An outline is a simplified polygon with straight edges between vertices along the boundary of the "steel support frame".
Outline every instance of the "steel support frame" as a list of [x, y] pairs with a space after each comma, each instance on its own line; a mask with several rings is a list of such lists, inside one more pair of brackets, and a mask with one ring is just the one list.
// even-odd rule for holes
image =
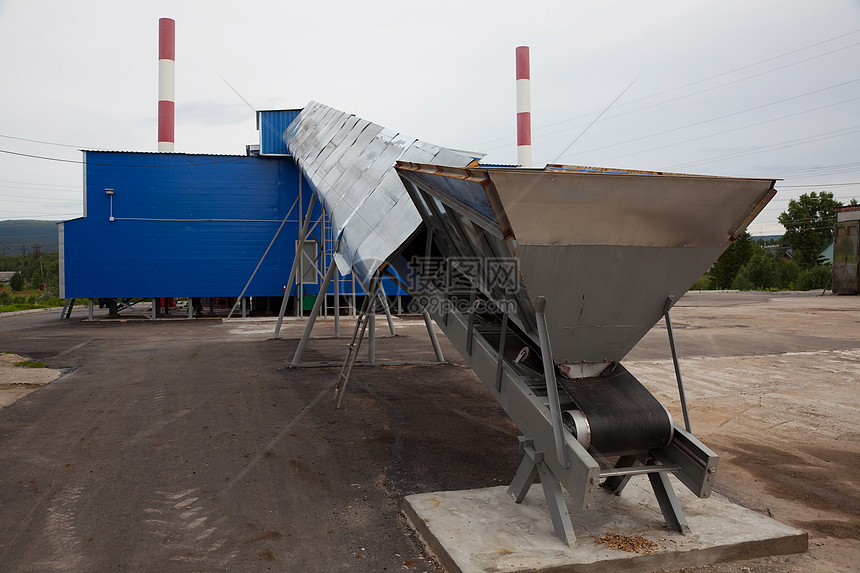
[[[317, 298], [309, 316], [303, 333], [291, 363], [291, 367], [295, 367], [299, 365], [317, 318], [325, 296], [320, 294]], [[324, 277], [320, 290], [321, 294], [326, 292], [334, 274], [337, 272], [334, 260], [331, 261]]]
[[[498, 349], [477, 331], [472, 344], [472, 355], [461, 354], [505, 411], [532, 444], [535, 450], [544, 452], [542, 463], [564, 486], [576, 504], [584, 509], [592, 507], [601, 469], [598, 464], [568, 431], [563, 434], [562, 447], [566, 454], [559, 460], [551, 417], [546, 401], [535, 394], [524, 379], [504, 362], [501, 367], [501, 375], [497, 377], [499, 366]], [[446, 314], [449, 320], [447, 325], [442, 323], [442, 315], [438, 311], [430, 314], [455, 347], [465, 350], [468, 333], [468, 317], [452, 307]], [[568, 468], [564, 466], [563, 457], [569, 460]]]
[[[509, 308], [503, 309], [499, 348], [494, 350], [483, 336], [474, 337], [474, 289], [470, 295], [469, 312], [465, 316], [452, 304], [448, 304], [451, 267], [449, 257], [477, 255], [500, 257], [506, 255], [483, 234], [484, 243], [473, 244], [463, 226], [473, 224], [471, 220], [435, 202], [434, 197], [402, 175], [405, 186], [431, 234], [444, 240], [437, 243], [447, 261], [443, 286], [428, 284], [425, 294], [442, 298], [441, 309], [433, 317], [510, 417], [525, 434], [526, 455], [509, 490], [515, 501], [521, 501], [533, 482], [540, 474], [557, 537], [570, 544], [574, 539], [561, 489], [553, 490], [553, 484], [564, 484], [575, 503], [589, 510], [601, 475], [599, 465], [562, 425], [554, 365], [546, 329], [544, 310], [547, 301], [538, 299], [533, 325], [527, 312], [516, 313], [511, 318], [533, 338], [536, 332], [543, 359], [547, 399], [538, 398], [530, 389], [527, 383], [506, 364], [503, 355]], [[619, 492], [633, 474], [646, 473], [668, 526], [682, 532], [689, 530], [668, 477], [668, 472], [674, 472], [684, 485], [700, 497], [709, 495], [717, 461], [716, 456], [689, 433], [676, 426], [674, 440], [655, 454], [659, 459], [645, 459], [646, 468], [627, 467], [614, 472], [626, 474], [610, 477], [611, 482], [620, 483]], [[668, 315], [671, 299], [664, 310], [671, 335], [671, 325]], [[516, 304], [523, 310], [520, 292], [515, 294]], [[676, 371], [683, 399], [683, 393], [676, 361]], [[635, 463], [635, 459], [626, 458], [623, 463]]]
[[[316, 202], [316, 195], [312, 194], [303, 224], [299, 234], [295, 257], [292, 265], [289, 279], [286, 284], [286, 287], [273, 335], [274, 338], [278, 338], [292, 288], [292, 284], [300, 265], [300, 258], [304, 241], [307, 235], [312, 215], [313, 208]], [[301, 214], [301, 206], [299, 212]]]
[[535, 449], [533, 440], [520, 436], [520, 445], [524, 452], [524, 457], [507, 492], [516, 503], [521, 503], [528, 493], [532, 484], [539, 478], [556, 535], [560, 540], [570, 546], [574, 546], [576, 538], [560, 481], [544, 463], [544, 453]]
[[666, 325], [677, 384], [679, 392], [679, 397], [683, 415], [685, 428], [688, 432], [692, 432], [691, 426], [680, 369], [673, 333], [672, 325], [669, 312], [674, 302], [674, 296], [669, 296], [666, 301], [663, 312]]
[[64, 305], [61, 311], [60, 319], [69, 319], [71, 315], [75, 303], [75, 299], [73, 298], [71, 299], [65, 299]]
[[668, 528], [686, 535], [690, 530], [677, 497], [669, 479], [668, 473], [679, 470], [680, 466], [669, 466], [658, 464], [657, 460], [648, 456], [625, 455], [620, 457], [612, 470], [603, 471], [600, 475], [609, 475], [602, 485], [603, 488], [619, 496], [633, 475], [646, 474], [665, 521]]
[[[595, 460], [564, 427], [560, 442], [557, 437], [557, 425], [553, 424], [552, 407], [547, 400], [536, 396], [525, 380], [510, 368], [500, 354], [504, 347], [501, 341], [497, 349], [477, 331], [471, 333], [469, 313], [463, 314], [453, 305], [439, 305], [450, 307], [445, 314], [448, 324], [441, 323], [441, 312], [433, 317], [451, 342], [456, 347], [505, 411], [523, 432], [525, 443], [531, 445], [508, 492], [519, 502], [537, 475], [551, 488], [545, 494], [556, 534], [564, 543], [572, 543], [574, 537], [566, 522], [567, 508], [563, 498], [555, 493], [553, 482], [563, 484], [576, 505], [586, 510], [591, 508], [603, 473]], [[668, 476], [671, 472], [698, 497], [709, 497], [718, 460], [717, 455], [676, 423], [672, 442], [644, 459], [622, 455], [617, 466], [625, 471], [607, 471], [610, 476], [606, 481], [607, 487], [619, 494], [632, 475], [646, 474], [668, 527], [683, 533], [690, 531]], [[470, 336], [474, 336], [471, 355], [464, 352]], [[633, 469], [639, 463], [645, 467]]]
[[[335, 389], [336, 399], [336, 408], [340, 409], [351, 374], [357, 360], [363, 338], [368, 325], [369, 312], [371, 307], [375, 304], [370, 295], [366, 295], [364, 303], [361, 310], [358, 314], [357, 320], [351, 343], [350, 342], [348, 353], [340, 373], [338, 383]], [[379, 275], [375, 274], [371, 279], [370, 284], [375, 294]]]

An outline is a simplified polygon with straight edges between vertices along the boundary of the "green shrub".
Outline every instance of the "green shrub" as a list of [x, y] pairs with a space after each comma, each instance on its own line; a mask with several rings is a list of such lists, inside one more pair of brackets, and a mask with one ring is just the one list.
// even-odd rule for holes
[[691, 286], [690, 290], [708, 290], [713, 289], [713, 281], [710, 275], [706, 274], [701, 277]]
[[779, 284], [782, 289], [793, 289], [798, 277], [800, 273], [800, 267], [794, 261], [782, 259], [778, 261], [777, 269]]
[[733, 280], [731, 286], [732, 289], [748, 291], [746, 290], [755, 290], [756, 286], [748, 277], [743, 267], [737, 274]]
[[830, 284], [832, 276], [832, 267], [828, 264], [811, 267], [800, 272], [797, 278], [795, 285], [797, 290], [809, 290], [824, 289]]
[[25, 278], [20, 272], [16, 272], [9, 280], [9, 284], [12, 290], [15, 292], [21, 291], [25, 285]]

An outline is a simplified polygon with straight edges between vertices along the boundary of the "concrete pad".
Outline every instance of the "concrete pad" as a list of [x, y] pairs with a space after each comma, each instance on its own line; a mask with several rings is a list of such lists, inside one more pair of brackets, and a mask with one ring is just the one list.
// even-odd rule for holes
[[[534, 484], [524, 502], [516, 505], [507, 494], [505, 486], [473, 490], [419, 494], [405, 497], [402, 511], [428, 547], [450, 572], [579, 572], [650, 571], [707, 565], [718, 562], [803, 552], [808, 546], [807, 533], [735, 504], [717, 494], [701, 501], [672, 478], [691, 531], [684, 535], [667, 530], [647, 478], [632, 479], [620, 497], [607, 492], [598, 496], [597, 509], [586, 511], [570, 511], [577, 540], [574, 547], [568, 547], [554, 536], [542, 489], [539, 484]], [[657, 548], [646, 554], [608, 548], [594, 540], [609, 533], [632, 537], [640, 536], [655, 543]]]

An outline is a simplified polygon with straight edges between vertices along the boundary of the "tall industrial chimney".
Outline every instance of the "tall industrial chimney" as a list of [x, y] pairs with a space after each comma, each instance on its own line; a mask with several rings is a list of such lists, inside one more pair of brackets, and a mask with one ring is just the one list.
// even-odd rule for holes
[[527, 167], [532, 167], [531, 132], [530, 87], [530, 73], [529, 46], [518, 46], [516, 50], [517, 118], [517, 154], [518, 166]]
[[159, 18], [159, 72], [158, 95], [158, 151], [174, 152], [175, 96], [175, 20], [168, 18]]

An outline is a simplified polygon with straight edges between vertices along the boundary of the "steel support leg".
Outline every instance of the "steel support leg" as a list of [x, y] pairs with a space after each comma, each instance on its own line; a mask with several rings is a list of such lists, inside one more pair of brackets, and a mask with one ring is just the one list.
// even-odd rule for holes
[[93, 299], [91, 298], [89, 299], [88, 312], [88, 317], [89, 321], [93, 321], [94, 319]]
[[508, 493], [515, 502], [519, 503], [523, 501], [535, 480], [539, 477], [556, 536], [564, 543], [573, 547], [575, 543], [575, 535], [569, 513], [558, 478], [551, 472], [544, 462], [543, 452], [536, 451], [531, 440], [520, 437], [521, 444], [525, 453], [524, 457], [511, 484], [508, 489]]
[[557, 458], [558, 462], [565, 468], [570, 467], [564, 440], [564, 431], [562, 423], [558, 386], [555, 375], [555, 369], [545, 316], [546, 299], [541, 296], [537, 300], [535, 316], [538, 329], [545, 380], [549, 401], [552, 425], [554, 434]]
[[[319, 313], [325, 294], [321, 294], [316, 300], [307, 322], [301, 339], [297, 348], [291, 364], [292, 367], [296, 367], [301, 361], [305, 349]], [[320, 293], [326, 292], [333, 275], [336, 271], [335, 261], [331, 261], [320, 289]]]
[[477, 286], [475, 281], [471, 281], [470, 297], [469, 301], [468, 320], [467, 330], [466, 349], [467, 356], [472, 356], [472, 350], [474, 334], [475, 303]]
[[[340, 277], [338, 271], [335, 269], [334, 284], [334, 334], [335, 338], [339, 338], [340, 334], [340, 288], [339, 290], [340, 282]], [[333, 258], [330, 262], [330, 266], [336, 266]]]
[[669, 311], [675, 298], [669, 295], [664, 308], [664, 316], [667, 328], [670, 346], [679, 393], [680, 400], [686, 431], [692, 433], [688, 410], [682, 380], [674, 339], [672, 326]]
[[432, 320], [426, 308], [422, 313], [426, 327], [427, 327], [428, 333], [436, 358], [438, 362], [444, 362], [444, 358]]
[[690, 529], [685, 519], [679, 502], [666, 472], [656, 472], [647, 474], [653, 490], [668, 528], [684, 534], [690, 533]]
[[296, 250], [296, 256], [294, 259], [290, 274], [290, 278], [287, 282], [275, 329], [273, 335], [274, 338], [278, 338], [292, 287], [292, 283], [296, 275], [296, 272], [299, 264], [301, 251], [304, 239], [306, 236], [308, 228], [310, 224], [313, 208], [316, 202], [316, 195], [312, 194], [304, 221], [299, 236], [299, 243]]
[[[530, 456], [525, 455], [508, 489], [508, 493], [515, 503], [521, 503], [525, 498], [531, 486], [537, 479], [539, 475], [537, 464]], [[542, 452], [535, 452], [540, 455], [539, 458], [542, 463]]]
[[380, 297], [384, 311], [385, 312], [391, 336], [396, 336], [396, 333], [386, 293], [383, 284], [382, 280], [380, 278], [379, 285]]
[[[375, 307], [376, 299], [375, 292], [372, 299], [371, 299], [368, 311], [368, 361], [371, 365], [375, 363], [375, 332], [376, 312]], [[371, 296], [369, 293], [367, 296]]]
[[[368, 323], [368, 315], [370, 299], [366, 296], [363, 306], [357, 317], [356, 325], [350, 345], [348, 354], [343, 367], [339, 376], [339, 380], [335, 390], [335, 394], [337, 398], [336, 408], [340, 409], [342, 403], [346, 388], [350, 378], [352, 370], [355, 364]], [[370, 280], [374, 291], [376, 287], [376, 276]]]
[[506, 336], [508, 321], [508, 313], [507, 309], [503, 314], [502, 322], [500, 332], [500, 337], [498, 351], [496, 377], [495, 387], [497, 392], [501, 392], [504, 357], [504, 355], [506, 340]]

